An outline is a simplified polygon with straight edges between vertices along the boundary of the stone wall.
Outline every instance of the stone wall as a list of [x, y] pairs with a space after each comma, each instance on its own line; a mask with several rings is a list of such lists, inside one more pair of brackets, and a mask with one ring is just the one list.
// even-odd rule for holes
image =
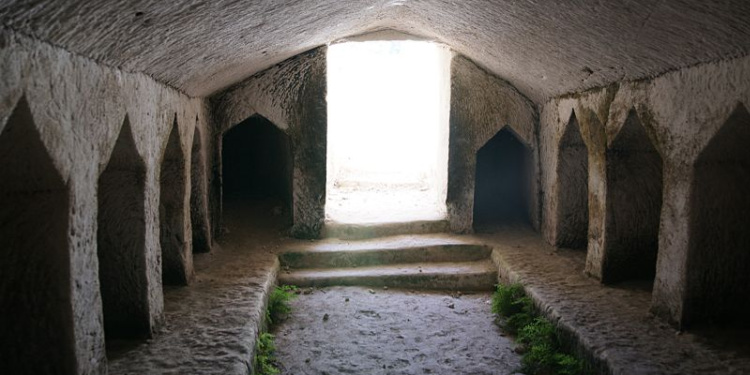
[[[145, 296], [144, 317], [147, 335], [159, 324], [163, 309], [159, 208], [161, 164], [170, 131], [175, 122], [185, 168], [180, 172], [184, 178], [190, 172], [193, 135], [207, 134], [207, 108], [204, 100], [190, 98], [143, 75], [125, 73], [3, 28], [0, 32], [0, 134], [1, 144], [40, 144], [36, 153], [47, 154], [52, 167], [38, 166], [51, 170], [45, 176], [57, 175], [67, 197], [66, 214], [43, 216], [48, 220], [60, 220], [65, 222], [52, 224], [50, 236], [63, 227], [56, 267], [66, 270], [58, 280], [63, 287], [55, 297], [61, 299], [56, 314], [69, 317], [47, 329], [70, 333], [71, 347], [53, 373], [97, 374], [106, 372], [104, 332], [97, 251], [98, 179], [107, 167], [121, 131], [132, 132], [136, 161], [144, 166], [143, 181], [123, 181], [122, 184], [142, 184], [143, 203], [133, 202], [135, 210], [142, 210], [142, 220], [130, 221], [127, 214], [118, 225], [139, 226], [131, 232], [142, 233], [141, 262], [136, 264], [144, 282], [137, 294]], [[26, 283], [21, 275], [19, 284], [8, 285], [13, 276], [4, 272], [0, 277], [0, 292], [4, 294], [14, 287], [13, 293], [21, 293], [31, 305], [52, 303], [42, 293], [48, 285], [34, 281]], [[42, 353], [35, 353], [33, 358], [16, 358], [25, 350], [9, 351], [10, 345], [44, 345], [33, 340], [14, 341], [6, 333], [10, 328], [3, 323], [1, 361], [6, 364], [12, 358], [20, 366], [46, 361]], [[18, 191], [10, 181], [2, 181], [2, 232], [24, 219], [7, 210], [15, 200], [12, 195], [31, 191]], [[191, 233], [189, 198], [186, 194], [181, 225], [184, 233]], [[16, 166], [15, 151], [0, 151], [4, 169]], [[7, 169], [20, 179], [33, 175], [34, 164], [27, 169]], [[23, 250], [31, 253], [44, 250], [30, 241]], [[205, 158], [210, 145], [204, 138], [199, 156]], [[191, 236], [184, 237], [184, 252], [190, 256]], [[29, 264], [13, 272], [28, 273], [39, 264]], [[22, 238], [33, 233], [16, 232], [14, 238]], [[4, 236], [2, 248], [12, 248], [18, 244], [7, 244]], [[45, 160], [32, 153], [28, 160]], [[190, 178], [186, 178], [185, 191], [190, 191]], [[49, 344], [49, 350], [60, 352], [57, 347]], [[49, 205], [44, 209], [52, 211], [55, 205]]]
[[476, 158], [477, 151], [498, 132], [506, 126], [510, 127], [531, 152], [533, 165], [531, 187], [532, 194], [529, 204], [529, 216], [534, 226], [539, 227], [539, 207], [537, 133], [538, 119], [535, 106], [512, 86], [506, 82], [480, 68], [468, 59], [460, 55], [454, 55], [451, 66], [451, 94], [447, 207], [451, 230], [457, 233], [466, 233], [472, 231]]
[[[710, 318], [703, 312], [691, 313], [710, 300], [717, 311], [732, 310], [738, 296], [747, 292], [748, 284], [743, 276], [750, 265], [745, 255], [737, 253], [733, 248], [746, 246], [747, 238], [739, 228], [748, 226], [745, 196], [748, 168], [748, 151], [739, 151], [737, 143], [746, 141], [749, 124], [747, 108], [750, 103], [750, 57], [701, 65], [676, 71], [648, 80], [623, 83], [554, 99], [542, 105], [540, 124], [540, 151], [543, 195], [542, 232], [549, 243], [557, 243], [564, 236], [559, 207], [568, 197], [561, 186], [564, 181], [559, 173], [561, 139], [572, 116], [576, 117], [588, 154], [588, 185], [589, 235], [586, 272], [606, 282], [628, 279], [621, 271], [640, 266], [627, 261], [628, 253], [644, 246], [638, 241], [622, 237], [623, 226], [646, 236], [658, 226], [658, 256], [655, 260], [655, 278], [652, 310], [678, 325], [698, 324]], [[732, 163], [734, 170], [718, 177], [734, 187], [715, 190], [713, 197], [732, 196], [736, 206], [724, 205], [724, 212], [700, 210], [707, 203], [699, 204], [694, 201], [703, 188], [704, 173], [700, 168], [709, 142], [719, 143], [733, 159], [722, 163]], [[700, 241], [696, 228], [712, 226], [718, 231], [734, 233], [732, 241], [722, 237], [710, 246], [697, 246]], [[622, 138], [640, 139], [631, 151], [639, 161], [628, 170], [617, 166], [623, 151], [619, 145]], [[709, 285], [717, 281], [732, 286], [730, 295], [722, 295], [713, 300], [706, 295], [726, 293]], [[706, 251], [725, 260], [724, 264], [708, 266], [698, 260], [706, 258]], [[654, 204], [661, 204], [658, 223], [648, 224], [649, 229], [642, 228], [643, 223], [650, 223]], [[617, 183], [624, 172], [635, 177], [624, 191]], [[660, 201], [649, 205], [646, 201], [656, 199], [650, 191], [661, 187]], [[724, 271], [732, 275], [713, 276]], [[731, 252], [734, 256], [722, 257], [725, 252]], [[643, 190], [643, 184], [656, 187]], [[722, 228], [716, 228], [715, 222], [724, 224]], [[618, 202], [624, 199], [633, 207]], [[653, 164], [658, 156], [661, 166]], [[718, 139], [723, 132], [731, 135]]]
[[[292, 235], [304, 238], [315, 238], [319, 236], [324, 220], [326, 172], [327, 107], [326, 102], [326, 48], [322, 47], [302, 54], [264, 71], [210, 98], [214, 120], [213, 139], [219, 145], [221, 137], [227, 130], [253, 115], [258, 114], [266, 118], [290, 136], [293, 156], [292, 208], [293, 214]], [[215, 149], [216, 162], [213, 166], [213, 179], [211, 195], [215, 222], [220, 217], [221, 207], [221, 146]]]

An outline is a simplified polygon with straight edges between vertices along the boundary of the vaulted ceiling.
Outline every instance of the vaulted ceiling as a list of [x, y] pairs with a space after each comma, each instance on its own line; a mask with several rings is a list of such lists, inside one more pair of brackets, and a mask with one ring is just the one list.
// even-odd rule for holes
[[206, 96], [299, 53], [343, 37], [384, 29], [393, 29], [443, 42], [500, 77], [509, 81], [535, 102], [551, 97], [626, 79], [638, 79], [698, 63], [746, 55], [750, 52], [750, 1], [746, 0], [202, 0], [94, 0], [80, 1], [8, 0], [0, 2], [0, 19], [5, 27], [127, 71], [145, 73], [192, 96]]

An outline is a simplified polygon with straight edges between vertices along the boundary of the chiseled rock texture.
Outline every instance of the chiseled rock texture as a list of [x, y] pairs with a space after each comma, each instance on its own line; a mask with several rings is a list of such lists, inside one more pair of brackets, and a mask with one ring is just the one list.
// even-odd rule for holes
[[[689, 250], [691, 243], [691, 187], [696, 178], [695, 171], [696, 161], [712, 139], [731, 123], [730, 118], [739, 116], [747, 121], [747, 109], [750, 103], [750, 57], [702, 65], [669, 73], [651, 80], [626, 82], [574, 95], [566, 96], [551, 100], [542, 106], [540, 122], [540, 157], [542, 165], [542, 189], [544, 193], [542, 231], [548, 241], [554, 244], [560, 235], [556, 212], [561, 196], [559, 192], [559, 179], [556, 175], [560, 140], [572, 113], [577, 118], [583, 140], [587, 146], [589, 161], [588, 201], [589, 217], [589, 237], [586, 273], [606, 281], [609, 276], [605, 270], [614, 241], [608, 237], [613, 233], [607, 228], [609, 211], [607, 178], [608, 166], [607, 152], [630, 117], [636, 116], [647, 135], [648, 140], [663, 160], [663, 191], [658, 243], [658, 258], [655, 268], [656, 278], [653, 295], [653, 309], [675, 323], [684, 323], [686, 299], [697, 296], [687, 289], [691, 270], [688, 266]], [[729, 214], [731, 221], [742, 222], [742, 218], [733, 216], [731, 210], [712, 217], [706, 217], [702, 225], [710, 225], [709, 220], [720, 221]], [[638, 221], [649, 220], [641, 216], [645, 210], [634, 211], [631, 220]], [[743, 140], [741, 130], [737, 130], [734, 139]], [[698, 268], [701, 263], [695, 263], [692, 269]], [[696, 288], [711, 288], [705, 284]]]
[[529, 216], [534, 226], [538, 227], [539, 218], [538, 211], [538, 185], [537, 138], [538, 118], [535, 105], [509, 83], [484, 70], [462, 55], [454, 55], [451, 65], [451, 96], [448, 171], [447, 207], [451, 230], [458, 233], [472, 232], [476, 161], [477, 151], [500, 130], [507, 126], [531, 152], [534, 166]]
[[[326, 96], [326, 48], [321, 48], [302, 54], [264, 71], [210, 98], [214, 119], [216, 144], [221, 144], [220, 139], [224, 132], [256, 113], [263, 116], [289, 135], [292, 144], [293, 170], [292, 204], [293, 218], [292, 235], [304, 238], [318, 238], [325, 218], [327, 113]], [[220, 191], [214, 191], [213, 198], [220, 196]], [[222, 170], [215, 165], [214, 174]], [[221, 156], [221, 149], [217, 147], [216, 154]]]
[[637, 282], [616, 286], [603, 285], [583, 274], [585, 254], [576, 250], [558, 250], [547, 244], [534, 232], [526, 230], [513, 230], [490, 235], [473, 235], [472, 238], [494, 247], [493, 258], [497, 265], [502, 282], [520, 282], [541, 313], [560, 329], [563, 339], [579, 354], [590, 361], [596, 374], [626, 375], [745, 374], [750, 370], [750, 361], [745, 350], [730, 350], [722, 346], [723, 334], [712, 337], [690, 332], [681, 332], [649, 313], [650, 294], [647, 284]]
[[[108, 298], [118, 298], [135, 312], [119, 314], [148, 336], [161, 325], [163, 314], [162, 264], [166, 258], [178, 270], [175, 284], [191, 282], [193, 237], [200, 241], [200, 251], [210, 251], [211, 238], [222, 233], [221, 139], [225, 131], [254, 114], [263, 116], [290, 135], [293, 151], [293, 236], [316, 239], [323, 226], [326, 178], [326, 44], [362, 33], [394, 30], [445, 44], [452, 49], [448, 203], [450, 230], [459, 233], [471, 232], [477, 150], [506, 126], [527, 147], [532, 159], [529, 218], [549, 243], [581, 247], [587, 233], [585, 273], [606, 283], [655, 274], [651, 310], [679, 328], [749, 311], [747, 295], [750, 278], [750, 233], [746, 230], [750, 205], [747, 146], [750, 142], [750, 2], [743, 0], [522, 1], [504, 0], [300, 0], [291, 2], [226, 0], [58, 1], [4, 1], [0, 6], [0, 152], [4, 163], [0, 188], [0, 232], [11, 250], [2, 272], [20, 272], [4, 279], [2, 303], [19, 309], [52, 311], [39, 326], [60, 327], [59, 341], [22, 360], [11, 351], [0, 351], [0, 363], [37, 361], [40, 356], [56, 362], [48, 373], [106, 374], [103, 313]], [[576, 148], [587, 156], [576, 155], [575, 168], [588, 173], [563, 178], [560, 159]], [[0, 347], [15, 347], [23, 329], [7, 323], [0, 334]], [[164, 178], [178, 185], [168, 199], [161, 199]], [[123, 257], [96, 254], [123, 244]], [[176, 251], [162, 255], [161, 241], [174, 241]], [[238, 351], [242, 370], [251, 353], [244, 347]], [[128, 275], [118, 274], [120, 260], [127, 263]], [[576, 134], [564, 137], [574, 117]], [[29, 258], [19, 249], [42, 249]], [[21, 273], [32, 266], [52, 272]], [[169, 143], [168, 159], [178, 162], [163, 168]], [[585, 186], [586, 196], [571, 194]], [[241, 319], [257, 320], [258, 311]], [[41, 240], [45, 228], [53, 240]], [[575, 147], [561, 151], [561, 142]], [[579, 185], [563, 187], [573, 178]], [[637, 304], [648, 305], [639, 294]], [[175, 214], [160, 215], [169, 207]]]
[[538, 103], [558, 95], [606, 85], [613, 82], [650, 77], [667, 71], [725, 58], [742, 56], [750, 52], [750, 7], [745, 0], [712, 1], [692, 0], [638, 0], [623, 2], [588, 0], [550, 2], [546, 1], [478, 0], [458, 1], [450, 0], [304, 0], [296, 2], [224, 0], [209, 1], [195, 0], [125, 2], [114, 0], [100, 0], [84, 2], [33, 0], [0, 4], [0, 20], [8, 27], [125, 71], [145, 73], [192, 96], [208, 96], [279, 62], [342, 37], [388, 28], [441, 41], [507, 81]]
[[[182, 150], [190, 150], [196, 127], [206, 129], [208, 118], [204, 101], [191, 98], [142, 74], [133, 74], [106, 67], [91, 60], [2, 28], [0, 35], [0, 128], [2, 132], [10, 115], [22, 100], [28, 103], [32, 122], [55, 168], [68, 190], [69, 208], [65, 250], [68, 254], [70, 270], [69, 277], [70, 307], [76, 374], [103, 374], [106, 365], [97, 254], [97, 179], [105, 169], [124, 123], [129, 123], [138, 155], [145, 166], [144, 197], [142, 228], [146, 262], [139, 266], [146, 279], [147, 323], [151, 330], [159, 324], [163, 308], [159, 235], [159, 216], [160, 166], [168, 136], [176, 118]], [[188, 151], [182, 156], [188, 166], [191, 156]], [[188, 219], [184, 224], [188, 231], [191, 225]], [[190, 214], [186, 211], [184, 217], [189, 218]]]

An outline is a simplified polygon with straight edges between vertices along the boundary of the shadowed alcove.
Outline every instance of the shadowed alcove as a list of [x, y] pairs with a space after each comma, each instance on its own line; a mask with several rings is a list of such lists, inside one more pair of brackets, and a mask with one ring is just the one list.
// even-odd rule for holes
[[589, 212], [588, 207], [588, 150], [582, 138], [579, 124], [573, 112], [563, 134], [559, 148], [557, 169], [558, 179], [558, 196], [557, 231], [556, 246], [566, 248], [585, 249], [588, 241]]
[[209, 252], [211, 247], [211, 234], [210, 225], [208, 221], [207, 189], [205, 169], [205, 160], [202, 151], [202, 143], [201, 134], [197, 125], [194, 130], [193, 141], [191, 152], [191, 180], [190, 207], [192, 234], [192, 244], [193, 252], [198, 253], [202, 253]]
[[115, 338], [128, 338], [149, 336], [151, 330], [148, 310], [146, 249], [145, 240], [145, 183], [146, 167], [136, 147], [130, 124], [126, 117], [105, 170], [101, 174], [98, 181], [98, 213], [97, 252], [99, 260], [99, 275], [104, 317], [105, 337], [109, 340]]
[[529, 149], [507, 125], [488, 141], [476, 154], [476, 177], [475, 183], [473, 221], [475, 230], [479, 232], [489, 230], [497, 226], [510, 225], [529, 225], [530, 190], [531, 192], [530, 176], [531, 154]]
[[225, 212], [232, 210], [232, 205], [245, 205], [249, 204], [264, 213], [269, 212], [277, 217], [281, 217], [286, 224], [290, 224], [291, 218], [292, 190], [292, 157], [290, 141], [288, 135], [262, 116], [255, 115], [228, 130], [222, 137], [222, 175], [224, 208]]
[[603, 282], [615, 282], [634, 279], [645, 280], [653, 280], [658, 252], [660, 217], [662, 202], [662, 160], [660, 154], [653, 145], [635, 111], [631, 109], [623, 126], [607, 151], [606, 158], [607, 168], [606, 239], [602, 278]]
[[73, 374], [75, 369], [72, 307], [68, 239], [68, 217], [69, 205], [68, 190], [45, 147], [36, 128], [26, 98], [21, 98], [0, 135], [0, 162], [3, 166], [0, 170], [0, 248], [2, 255], [0, 262], [0, 344], [2, 350], [0, 367], [6, 374]]
[[191, 256], [187, 248], [185, 228], [186, 183], [185, 172], [185, 161], [177, 123], [175, 118], [168, 140], [161, 167], [160, 222], [160, 233], [162, 257], [162, 276], [165, 285], [187, 285], [191, 276]]
[[690, 233], [688, 255], [688, 297], [684, 312], [684, 324], [689, 325], [707, 323], [748, 325], [747, 317], [750, 312], [750, 301], [747, 297], [750, 289], [750, 193], [750, 115], [744, 106], [739, 105], [733, 113], [700, 154], [694, 166], [694, 175], [690, 198]]

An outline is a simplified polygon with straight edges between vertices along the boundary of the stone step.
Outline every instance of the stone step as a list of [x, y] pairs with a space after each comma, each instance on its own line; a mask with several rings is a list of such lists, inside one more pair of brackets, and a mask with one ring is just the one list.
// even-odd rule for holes
[[375, 238], [408, 234], [444, 233], [449, 231], [449, 222], [446, 220], [425, 220], [421, 221], [398, 222], [384, 223], [350, 223], [326, 222], [321, 233], [323, 238], [334, 238], [354, 240]]
[[469, 262], [414, 263], [369, 267], [314, 269], [306, 269], [283, 271], [279, 274], [279, 284], [294, 285], [301, 287], [354, 286], [387, 287], [392, 288], [463, 291], [492, 291], [497, 281], [497, 268], [490, 260]]
[[482, 244], [478, 244], [443, 235], [421, 235], [419, 236], [400, 236], [360, 241], [327, 240], [311, 243], [307, 246], [300, 246], [286, 250], [279, 256], [282, 267], [297, 269], [306, 268], [344, 268], [427, 262], [462, 262], [477, 261], [490, 258], [492, 248]]

